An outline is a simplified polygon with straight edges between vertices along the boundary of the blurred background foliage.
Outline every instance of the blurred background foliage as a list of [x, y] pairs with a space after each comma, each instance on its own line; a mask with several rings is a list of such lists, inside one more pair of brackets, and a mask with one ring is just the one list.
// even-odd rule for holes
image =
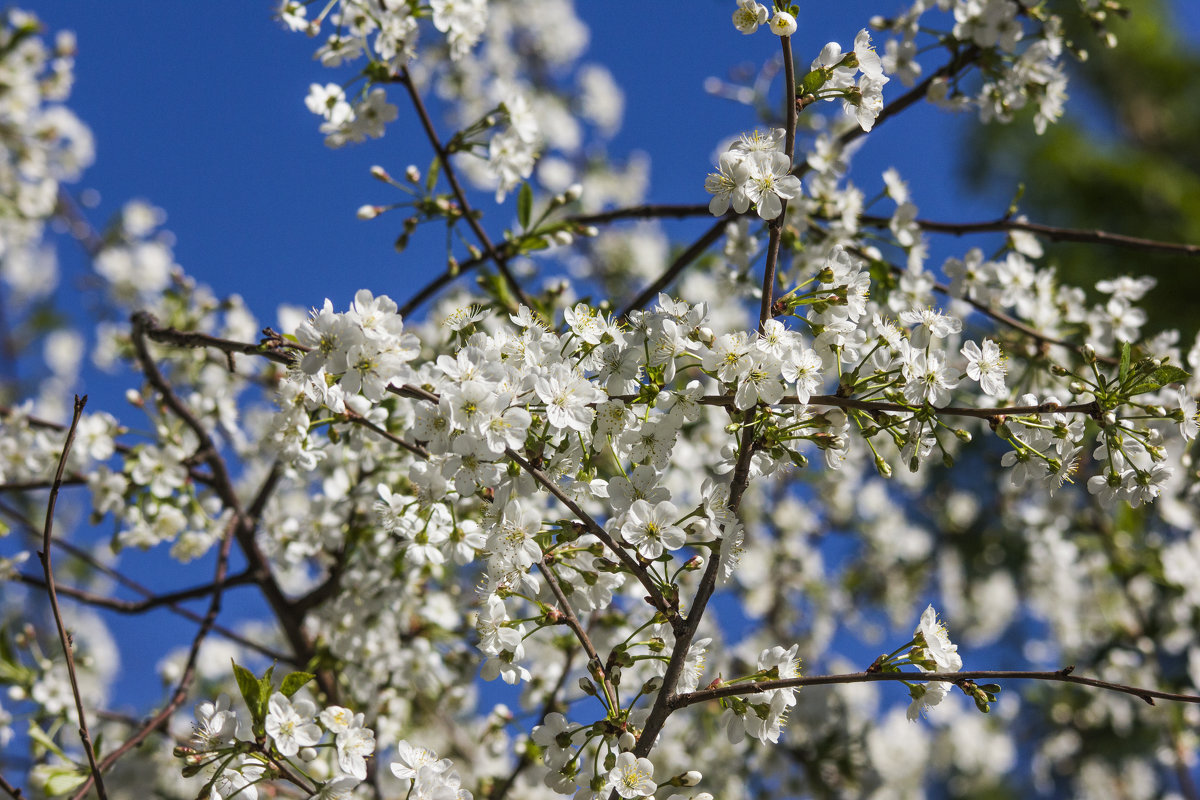
[[[1026, 180], [1019, 208], [1032, 220], [1060, 226], [1093, 229], [1180, 243], [1200, 243], [1200, 48], [1182, 36], [1177, 13], [1167, 0], [1124, 0], [1129, 16], [1113, 26], [1122, 46], [1116, 50], [1090, 46], [1086, 60], [1070, 60], [1069, 106], [1086, 113], [1070, 115], [1038, 137], [1031, 124], [975, 125], [963, 150], [965, 178], [974, 189], [997, 199], [998, 207], [1012, 198], [1021, 180]], [[1045, 242], [1048, 259], [1065, 281], [1092, 289], [1096, 281], [1119, 275], [1153, 275], [1159, 283], [1143, 303], [1151, 311], [1148, 332], [1177, 327], [1185, 352], [1200, 326], [1200, 259], [1181, 256], [1083, 244]], [[1068, 42], [1091, 40], [1078, 13], [1070, 13], [1079, 0], [1049, 0], [1048, 6], [1064, 18]]]

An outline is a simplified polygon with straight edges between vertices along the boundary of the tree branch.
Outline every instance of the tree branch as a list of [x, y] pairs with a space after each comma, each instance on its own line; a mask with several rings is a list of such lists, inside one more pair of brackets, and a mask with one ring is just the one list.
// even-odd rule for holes
[[939, 681], [959, 685], [966, 681], [993, 680], [1030, 680], [1076, 684], [1136, 696], [1152, 706], [1158, 699], [1185, 703], [1200, 704], [1200, 696], [1165, 692], [1074, 675], [1074, 666], [1054, 671], [984, 670], [953, 672], [864, 672], [805, 677], [731, 684], [674, 696], [668, 701], [673, 710], [720, 698], [796, 687], [888, 681], [923, 682]]
[[571, 511], [592, 535], [596, 536], [639, 581], [648, 592], [646, 600], [670, 622], [673, 628], [677, 628], [681, 623], [678, 610], [669, 603], [655, 584], [651, 581], [644, 568], [613, 540], [609, 533], [557, 486], [555, 482], [542, 471], [511, 449], [507, 449], [505, 455], [524, 470]]
[[59, 459], [54, 482], [50, 489], [41, 549], [38, 554], [42, 564], [45, 578], [45, 586], [61, 644], [64, 654], [79, 726], [78, 731], [87, 758], [98, 797], [102, 800], [107, 800], [107, 792], [102, 779], [89, 732], [76, 672], [71, 639], [66, 630], [58, 602], [52, 567], [52, 548], [54, 511], [59, 490], [78, 424], [87, 401], [87, 396], [75, 395], [73, 415]]
[[496, 248], [479, 222], [474, 211], [468, 201], [452, 165], [449, 153], [440, 141], [424, 103], [407, 68], [402, 66], [393, 79], [405, 87], [416, 110], [422, 126], [437, 156], [449, 184], [460, 206], [462, 214], [480, 242], [489, 259], [494, 263], [513, 293], [521, 303], [534, 310], [534, 305], [508, 267], [507, 257]]
[[560, 608], [563, 623], [570, 628], [583, 648], [589, 659], [589, 670], [600, 682], [604, 693], [606, 710], [610, 713], [615, 712], [617, 699], [609, 678], [604, 670], [602, 661], [586, 630], [584, 629], [560, 585], [557, 577], [543, 556], [536, 566], [545, 578]]
[[[209, 432], [177, 395], [161, 373], [149, 352], [146, 343], [151, 331], [162, 330], [153, 316], [146, 312], [137, 312], [132, 317], [132, 336], [137, 360], [148, 381], [160, 395], [166, 405], [196, 436], [213, 477], [213, 487], [225, 506], [233, 512], [233, 528], [239, 547], [249, 564], [249, 568], [259, 575], [258, 583], [281, 626], [298, 660], [303, 663], [312, 657], [313, 649], [298, 617], [271, 572], [269, 564], [254, 539], [258, 513], [248, 514], [242, 507], [224, 461]], [[279, 469], [276, 463], [257, 500], [260, 511], [278, 479]], [[334, 690], [327, 677], [317, 676], [323, 690], [331, 696]], [[169, 340], [175, 342], [173, 333]]]
[[[1193, 257], [1200, 256], [1200, 245], [1168, 242], [1124, 235], [1096, 229], [1073, 229], [1020, 220], [1006, 216], [992, 221], [957, 223], [917, 219], [914, 223], [925, 231], [961, 236], [974, 233], [1020, 231], [1028, 232], [1056, 242], [1072, 242], [1104, 245]], [[864, 215], [859, 218], [864, 224], [886, 227], [890, 220], [884, 217]]]

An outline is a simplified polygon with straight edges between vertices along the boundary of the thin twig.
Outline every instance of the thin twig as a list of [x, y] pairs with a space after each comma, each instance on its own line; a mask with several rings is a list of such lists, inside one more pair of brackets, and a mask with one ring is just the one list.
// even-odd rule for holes
[[737, 213], [731, 213], [719, 219], [698, 239], [673, 261], [664, 272], [625, 306], [618, 316], [622, 318], [627, 317], [632, 311], [642, 308], [673, 282], [678, 275], [690, 265], [724, 234], [727, 223], [737, 217]]
[[807, 686], [887, 681], [924, 682], [946, 682], [959, 685], [966, 681], [993, 680], [1030, 680], [1067, 683], [1092, 687], [1139, 697], [1148, 704], [1154, 705], [1156, 700], [1200, 704], [1200, 696], [1159, 691], [1075, 675], [1073, 666], [1054, 671], [986, 670], [954, 672], [864, 672], [803, 677], [730, 684], [675, 696], [667, 702], [674, 709], [726, 697]]
[[11, 784], [0, 774], [0, 788], [14, 800], [25, 800], [23, 792], [20, 788], [16, 787]]
[[560, 607], [561, 619], [572, 631], [588, 656], [590, 669], [601, 683], [604, 694], [606, 708], [610, 713], [616, 710], [616, 696], [608, 676], [603, 669], [603, 663], [587, 632], [583, 627], [568, 600], [555, 574], [544, 556], [536, 565], [545, 578]]
[[69, 454], [83, 410], [87, 401], [87, 395], [74, 397], [74, 411], [58, 463], [54, 482], [50, 489], [41, 549], [38, 554], [42, 564], [45, 578], [45, 586], [65, 658], [79, 725], [78, 732], [85, 751], [99, 800], [107, 800], [107, 793], [102, 780], [88, 728], [81, 694], [77, 678], [71, 639], [66, 630], [59, 605], [52, 567], [52, 548], [54, 511], [59, 490]]
[[295, 362], [295, 357], [286, 350], [303, 351], [307, 349], [297, 344], [278, 339], [264, 338], [258, 345], [230, 340], [195, 331], [183, 331], [155, 324], [143, 326], [146, 337], [156, 342], [182, 347], [197, 348], [214, 348], [231, 355], [240, 354], [261, 356], [271, 361], [289, 366]]
[[[521, 773], [534, 763], [530, 748], [525, 748], [513, 769], [502, 783], [494, 785], [488, 796], [488, 800], [503, 800]], [[572, 662], [576, 651], [572, 649], [567, 651], [565, 664], [556, 684], [547, 695], [538, 718], [539, 724], [543, 724], [547, 716], [553, 711], [557, 704], [557, 696], [563, 689], [569, 676]]]
[[662, 613], [674, 628], [681, 624], [678, 610], [669, 603], [658, 588], [650, 579], [646, 571], [622, 548], [613, 539], [608, 532], [567, 495], [561, 489], [552, 479], [530, 462], [511, 449], [507, 449], [506, 454], [510, 459], [524, 470], [571, 511], [592, 535], [596, 536], [639, 581], [648, 592], [646, 599], [657, 610]]
[[[53, 545], [145, 598], [152, 598], [156, 596], [153, 591], [98, 560], [90, 553], [60, 538], [55, 538]], [[223, 625], [213, 625], [213, 632], [230, 640], [269, 659], [302, 666], [304, 662], [298, 661], [295, 656], [278, 651], [241, 635]], [[40, 535], [29, 520], [15, 509], [0, 502], [0, 511], [20, 524], [29, 535]], [[175, 603], [170, 603], [165, 607], [175, 614], [196, 623], [202, 622], [203, 616]], [[92, 603], [92, 595], [65, 587], [58, 587], [58, 592], [86, 603]], [[114, 601], [110, 598], [101, 598], [104, 602], [99, 603], [102, 607]]]
[[[974, 233], [991, 232], [1024, 231], [1055, 241], [1097, 244], [1193, 257], [1200, 256], [1200, 245], [1169, 242], [1124, 235], [1097, 229], [1075, 229], [1055, 226], [1007, 217], [1003, 217], [992, 221], [956, 223], [917, 219], [914, 224], [926, 231], [961, 236]], [[889, 218], [864, 215], [859, 218], [865, 224], [877, 226], [888, 226]]]
[[[253, 531], [257, 524], [259, 516], [278, 479], [278, 470], [273, 468], [264, 481], [250, 506], [248, 515], [243, 516], [243, 512], [235, 512], [225, 528], [218, 553], [213, 583], [218, 587], [212, 594], [208, 610], [193, 640], [180, 678], [170, 698], [160, 710], [103, 760], [100, 765], [101, 770], [106, 770], [166, 723], [169, 718], [185, 701], [196, 673], [196, 665], [202, 644], [214, 627], [222, 606], [223, 592], [221, 586], [226, 578], [233, 542], [239, 530], [246, 529]], [[73, 796], [71, 800], [82, 800], [87, 794], [91, 783], [90, 779], [85, 781]]]
[[489, 259], [494, 263], [513, 293], [521, 303], [533, 310], [534, 305], [512, 273], [507, 264], [507, 257], [496, 248], [478, 220], [472, 207], [468, 201], [451, 162], [450, 154], [440, 140], [422, 98], [407, 68], [402, 66], [393, 79], [405, 87], [416, 110], [422, 126], [437, 156], [447, 180], [459, 204], [462, 215], [477, 237]]
[[[183, 601], [207, 596], [218, 589], [254, 583], [258, 575], [248, 570], [231, 577], [220, 586], [208, 584], [168, 593], [152, 595], [140, 601], [119, 600], [72, 587], [60, 586], [55, 587], [58, 593], [91, 605], [124, 614], [135, 615]], [[14, 577], [16, 581], [39, 588], [48, 588], [45, 580], [33, 575], [19, 574]]]
[[[259, 575], [258, 584], [280, 624], [289, 643], [300, 662], [307, 662], [314, 654], [313, 645], [270, 569], [268, 561], [255, 540], [254, 523], [258, 514], [246, 514], [220, 452], [205, 426], [179, 398], [150, 355], [146, 342], [152, 332], [163, 330], [152, 315], [146, 312], [137, 312], [132, 317], [132, 336], [136, 357], [143, 373], [167, 406], [196, 436], [213, 477], [213, 487], [225, 507], [233, 512], [234, 530], [239, 547], [252, 569]], [[321, 690], [332, 696], [335, 689], [324, 676], [318, 675]], [[265, 486], [273, 487], [278, 480], [279, 470], [276, 464]], [[175, 333], [168, 339], [173, 343]]]

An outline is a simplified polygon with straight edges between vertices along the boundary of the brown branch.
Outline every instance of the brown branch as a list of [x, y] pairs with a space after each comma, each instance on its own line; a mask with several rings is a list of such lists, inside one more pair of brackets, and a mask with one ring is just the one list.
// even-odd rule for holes
[[[8, 492], [29, 491], [51, 488], [55, 483], [51, 480], [28, 480], [22, 481], [0, 482], [0, 493]], [[70, 476], [64, 476], [63, 480], [59, 482], [59, 486], [77, 486], [86, 485], [87, 479], [77, 474]]]
[[[527, 747], [522, 753], [513, 769], [502, 783], [494, 785], [488, 795], [488, 800], [501, 800], [506, 797], [509, 791], [521, 773], [535, 762], [530, 755], [531, 750]], [[566, 684], [575, 650], [568, 650], [566, 654], [566, 661], [556, 684], [548, 694], [538, 717], [539, 724], [544, 723], [545, 718], [552, 712], [557, 704], [557, 696], [562, 690]]]
[[[147, 598], [156, 596], [153, 591], [98, 560], [90, 553], [61, 538], [55, 538], [53, 545], [87, 564], [92, 568], [110, 577], [118, 583]], [[302, 666], [304, 662], [298, 661], [295, 656], [286, 654], [247, 638], [222, 625], [213, 625], [213, 632], [275, 661], [287, 662]], [[33, 525], [20, 512], [0, 502], [0, 511], [17, 521], [28, 532], [34, 533]], [[177, 615], [196, 623], [202, 622], [202, 616], [184, 607], [172, 603], [167, 605], [167, 609]], [[90, 596], [81, 596], [85, 593], [65, 587], [58, 587], [59, 593], [70, 596], [83, 602], [90, 602]]]
[[[139, 614], [165, 606], [173, 605], [178, 602], [207, 596], [220, 589], [252, 583], [257, 579], [256, 574], [248, 570], [231, 577], [221, 585], [209, 584], [173, 592], [149, 596], [140, 601], [126, 601], [99, 595], [73, 587], [56, 587], [58, 593], [91, 605], [124, 614]], [[19, 574], [14, 577], [18, 582], [41, 588], [49, 588], [44, 580], [32, 575]]]
[[624, 219], [663, 218], [674, 218], [679, 219], [711, 215], [708, 204], [640, 204], [589, 214], [572, 215], [563, 220], [578, 225], [598, 225]]
[[[681, 630], [675, 630], [675, 640], [664, 675], [661, 689], [654, 701], [633, 751], [638, 757], [647, 757], [653, 748], [659, 734], [673, 710], [667, 701], [673, 696], [693, 640], [715, 588], [720, 567], [719, 553], [713, 553], [705, 567]], [[777, 218], [769, 222], [769, 239], [764, 271], [758, 328], [759, 333], [764, 332], [766, 321], [772, 318], [775, 271], [781, 243], [783, 223], [786, 215], [787, 201], [783, 199], [781, 212]], [[736, 520], [742, 497], [749, 482], [751, 464], [757, 444], [753, 419], [755, 411], [751, 409], [749, 422], [742, 430], [738, 458], [731, 478], [728, 511]], [[795, 80], [790, 37], [782, 36], [781, 41], [785, 78], [785, 101], [788, 108], [785, 131], [785, 152], [791, 159], [794, 149], [796, 119]], [[732, 535], [733, 531], [723, 527], [722, 536]], [[616, 790], [610, 793], [610, 800], [615, 800]]]
[[[978, 408], [949, 406], [929, 406], [929, 410], [938, 415], [959, 416], [988, 419], [1000, 416], [1038, 415], [1052, 413], [1081, 413], [1093, 415], [1099, 410], [1095, 402], [1066, 405], [1050, 402], [1034, 405]], [[913, 413], [920, 411], [922, 407], [882, 401], [873, 401], [835, 395], [811, 395], [807, 405], [850, 408], [871, 412]], [[736, 401], [732, 394], [702, 396], [697, 402], [706, 405], [736, 407]], [[800, 400], [794, 395], [782, 397], [775, 405], [798, 405]], [[630, 402], [637, 399], [638, 395], [613, 395], [609, 399]]]
[[[1124, 235], [1096, 229], [1073, 229], [1015, 219], [1010, 217], [1003, 217], [992, 221], [955, 223], [918, 219], [914, 223], [925, 231], [961, 236], [973, 233], [1019, 231], [1032, 233], [1054, 241], [1109, 245], [1119, 247], [1193, 257], [1200, 256], [1200, 245], [1168, 242]], [[888, 226], [889, 218], [865, 215], [859, 218], [866, 224], [878, 226]]]
[[[244, 525], [240, 512], [235, 512], [226, 527], [218, 554], [213, 583], [218, 587], [212, 594], [208, 610], [192, 642], [182, 674], [171, 697], [159, 712], [147, 721], [118, 747], [101, 761], [100, 770], [106, 770], [112, 767], [116, 762], [166, 723], [171, 715], [184, 703], [195, 675], [196, 665], [202, 643], [213, 628], [221, 608], [224, 593], [221, 587], [226, 578], [231, 551], [236, 532]], [[269, 495], [276, 479], [273, 470], [259, 491], [255, 504]], [[91, 782], [89, 777], [73, 795], [71, 800], [82, 800], [87, 795]]]
[[552, 479], [530, 462], [511, 449], [507, 449], [505, 455], [524, 470], [572, 512], [591, 534], [597, 537], [638, 580], [649, 593], [645, 599], [657, 610], [664, 615], [673, 628], [678, 628], [681, 624], [678, 610], [669, 603], [658, 588], [650, 579], [645, 569], [614, 541], [608, 532], [567, 495], [561, 489]]
[[[983, 51], [978, 47], [973, 45], [965, 50], [952, 56], [948, 62], [915, 87], [886, 105], [875, 119], [872, 130], [876, 130], [891, 118], [904, 111], [924, 98], [937, 80], [954, 76], [969, 66], [981, 57]], [[867, 133], [861, 127], [856, 126], [839, 136], [839, 142], [843, 147]], [[808, 165], [805, 161], [795, 173], [800, 174], [807, 171]]]
[[481, 244], [489, 259], [494, 263], [512, 292], [522, 304], [534, 310], [534, 305], [512, 273], [507, 264], [507, 257], [496, 248], [478, 220], [474, 211], [468, 201], [450, 160], [450, 154], [440, 140], [420, 94], [407, 68], [402, 66], [393, 79], [401, 84], [406, 88], [427, 137], [437, 156], [447, 180], [458, 202], [463, 216]]
[[[313, 646], [302, 626], [302, 621], [294, 611], [271, 571], [268, 561], [255, 540], [255, 529], [259, 513], [279, 477], [278, 463], [274, 466], [256, 502], [258, 509], [248, 513], [243, 509], [225, 463], [211, 435], [202, 423], [178, 397], [158, 368], [148, 350], [146, 341], [152, 331], [161, 330], [153, 316], [146, 312], [136, 312], [132, 317], [132, 337], [136, 356], [143, 373], [167, 406], [197, 437], [199, 448], [212, 473], [212, 485], [225, 507], [233, 512], [233, 528], [239, 547], [251, 568], [258, 576], [258, 583], [300, 663], [307, 662], [314, 654]], [[327, 676], [318, 675], [318, 682], [327, 695], [332, 696], [335, 691]]]
[[21, 789], [12, 785], [0, 774], [0, 788], [14, 800], [26, 800]]
[[656, 297], [662, 291], [675, 280], [677, 276], [697, 259], [724, 234], [727, 223], [738, 216], [735, 212], [720, 218], [698, 239], [673, 261], [664, 272], [625, 306], [618, 316], [622, 318], [627, 317], [632, 311], [642, 308]]
[[927, 682], [934, 681], [947, 682], [959, 685], [966, 681], [991, 680], [1029, 680], [1070, 683], [1136, 696], [1152, 706], [1156, 700], [1200, 704], [1200, 696], [1165, 692], [1074, 675], [1073, 666], [1054, 671], [986, 670], [954, 672], [865, 672], [804, 677], [731, 684], [674, 696], [668, 703], [675, 709], [726, 697], [779, 689], [798, 688], [805, 686], [887, 681]]
[[543, 556], [536, 566], [546, 579], [554, 596], [560, 607], [561, 621], [570, 628], [583, 648], [589, 659], [589, 671], [600, 681], [604, 693], [606, 710], [611, 713], [615, 711], [617, 699], [608, 675], [604, 672], [603, 663], [587, 632], [583, 627], [568, 600], [560, 585], [557, 577]]
[[350, 422], [365, 428], [371, 431], [413, 454], [423, 459], [429, 459], [429, 453], [425, 448], [411, 443], [379, 426], [362, 416], [347, 408], [345, 414]]
[[284, 365], [292, 365], [296, 358], [285, 349], [304, 351], [308, 348], [279, 339], [265, 338], [258, 344], [252, 344], [225, 339], [194, 331], [182, 331], [168, 327], [160, 327], [151, 317], [142, 328], [146, 338], [159, 343], [191, 348], [214, 348], [231, 355], [235, 354], [256, 355]]
[[88, 397], [76, 395], [74, 399], [74, 411], [58, 463], [54, 482], [50, 489], [41, 549], [38, 554], [42, 564], [45, 578], [45, 586], [61, 644], [64, 654], [79, 726], [78, 732], [84, 748], [99, 800], [107, 800], [107, 792], [101, 777], [90, 735], [77, 678], [71, 639], [66, 630], [59, 605], [52, 569], [52, 550], [54, 509], [69, 453], [75, 437], [77, 427]]
[[[403, 317], [408, 316], [429, 299], [433, 297], [439, 290], [453, 282], [463, 275], [475, 269], [488, 260], [485, 256], [479, 256], [453, 265], [428, 283], [398, 309], [398, 313]], [[506, 244], [502, 244], [499, 248], [507, 254], [509, 248]]]

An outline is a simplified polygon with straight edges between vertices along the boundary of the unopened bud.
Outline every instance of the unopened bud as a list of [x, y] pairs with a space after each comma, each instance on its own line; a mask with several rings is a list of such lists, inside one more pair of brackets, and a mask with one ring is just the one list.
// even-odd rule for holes
[[305, 762], [312, 762], [318, 757], [318, 753], [316, 749], [312, 747], [304, 747], [299, 750], [298, 755], [301, 760]]
[[642, 694], [647, 695], [656, 693], [662, 687], [662, 678], [657, 676], [651, 678], [644, 683], [641, 690]]
[[591, 696], [595, 696], [597, 692], [596, 688], [592, 681], [585, 677], [580, 677], [578, 684], [581, 690], [586, 694]]
[[875, 460], [875, 466], [881, 477], [886, 478], [892, 477], [892, 470], [889, 464], [881, 456], [877, 456]]
[[954, 433], [957, 438], [965, 443], [970, 443], [974, 436], [968, 431], [964, 429], [955, 429]]
[[636, 745], [637, 739], [631, 732], [625, 730], [618, 739], [618, 747], [623, 751], [628, 751], [633, 749]]
[[363, 205], [357, 210], [356, 215], [358, 219], [365, 220], [373, 219], [379, 215], [382, 210], [380, 207], [372, 205]]
[[679, 776], [679, 786], [689, 787], [697, 785], [702, 778], [702, 773], [696, 770], [690, 770]]
[[583, 186], [577, 182], [570, 185], [563, 194], [564, 200], [569, 203], [577, 201], [581, 196], [583, 192]]
[[550, 236], [554, 243], [563, 246], [567, 246], [573, 243], [575, 237], [568, 231], [564, 230], [560, 230], [555, 232]]
[[390, 174], [381, 166], [375, 165], [370, 168], [370, 175], [380, 181], [389, 182], [392, 180]]
[[405, 178], [410, 182], [415, 184], [420, 182], [421, 178], [421, 171], [414, 165], [409, 165], [405, 171]]
[[1084, 344], [1080, 351], [1085, 363], [1092, 364], [1096, 362], [1096, 353], [1094, 347], [1090, 344]]

